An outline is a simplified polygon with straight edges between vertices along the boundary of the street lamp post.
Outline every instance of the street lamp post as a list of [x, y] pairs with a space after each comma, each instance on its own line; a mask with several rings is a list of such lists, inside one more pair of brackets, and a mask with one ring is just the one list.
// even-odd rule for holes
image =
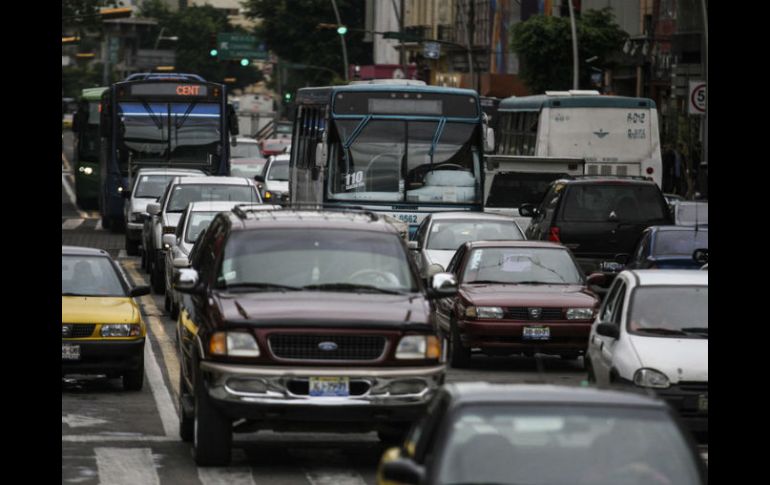
[[[347, 82], [349, 77], [348, 68], [348, 61], [346, 48], [345, 35], [340, 34], [340, 39], [342, 44], [342, 48], [344, 65], [344, 78]], [[341, 19], [339, 13], [336, 2], [336, 0], [332, 0], [332, 4], [337, 21], [338, 25], [342, 25]]]

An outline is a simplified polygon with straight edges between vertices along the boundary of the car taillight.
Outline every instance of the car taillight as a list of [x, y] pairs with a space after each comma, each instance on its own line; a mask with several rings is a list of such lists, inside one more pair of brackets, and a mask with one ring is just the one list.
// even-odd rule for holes
[[560, 238], [560, 229], [556, 226], [551, 226], [549, 231], [548, 240], [554, 242], [561, 243]]

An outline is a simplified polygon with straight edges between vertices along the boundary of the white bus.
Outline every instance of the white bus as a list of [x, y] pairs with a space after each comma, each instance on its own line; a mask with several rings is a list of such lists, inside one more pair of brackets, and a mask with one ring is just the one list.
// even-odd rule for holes
[[596, 91], [559, 91], [533, 96], [507, 98], [501, 101], [498, 109], [497, 142], [496, 153], [500, 155], [517, 155], [541, 157], [564, 157], [585, 159], [585, 175], [643, 176], [652, 178], [660, 187], [662, 180], [662, 164], [656, 104], [651, 99], [601, 95]]

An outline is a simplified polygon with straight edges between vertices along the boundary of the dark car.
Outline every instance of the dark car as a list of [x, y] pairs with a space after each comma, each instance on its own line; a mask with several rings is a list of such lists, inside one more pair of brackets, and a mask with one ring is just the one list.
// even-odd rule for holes
[[645, 230], [625, 269], [700, 269], [704, 263], [700, 260], [693, 257], [694, 251], [702, 249], [708, 250], [708, 227], [686, 226], [653, 226]]
[[644, 229], [654, 225], [673, 225], [671, 213], [662, 192], [652, 180], [639, 177], [584, 176], [569, 180], [559, 180], [552, 183], [538, 208], [526, 203], [520, 207], [521, 215], [533, 218], [526, 232], [527, 239], [552, 241], [562, 243], [572, 251], [586, 274], [600, 270], [603, 264], [615, 262], [618, 255], [623, 254], [627, 258], [633, 251]]
[[437, 304], [437, 321], [449, 342], [450, 360], [453, 367], [466, 367], [470, 362], [472, 350], [476, 348], [489, 355], [509, 355], [515, 353], [533, 354], [537, 352], [560, 355], [566, 359], [576, 359], [585, 352], [594, 315], [599, 303], [598, 298], [588, 289], [586, 280], [568, 249], [556, 243], [533, 241], [479, 241], [466, 243], [459, 247], [446, 270], [455, 275], [459, 283], [459, 290], [456, 296], [442, 298]]
[[392, 224], [372, 213], [344, 211], [286, 210], [236, 210], [216, 216], [194, 248], [190, 269], [181, 269], [175, 279], [175, 288], [189, 297], [180, 313], [178, 328], [181, 349], [180, 434], [184, 441], [193, 441], [193, 452], [197, 465], [220, 465], [229, 463], [233, 431], [272, 430], [379, 431], [384, 440], [404, 435], [410, 424], [424, 412], [428, 400], [445, 378], [444, 358], [429, 299], [457, 292], [453, 276], [442, 272], [433, 277], [430, 291], [424, 287], [400, 234]]
[[428, 413], [414, 426], [401, 447], [388, 449], [382, 457], [377, 474], [378, 484], [528, 484], [617, 485], [657, 484], [698, 485], [708, 483], [708, 476], [695, 444], [672, 410], [663, 401], [639, 394], [586, 388], [538, 385], [498, 385], [483, 383], [447, 384], [431, 402]]

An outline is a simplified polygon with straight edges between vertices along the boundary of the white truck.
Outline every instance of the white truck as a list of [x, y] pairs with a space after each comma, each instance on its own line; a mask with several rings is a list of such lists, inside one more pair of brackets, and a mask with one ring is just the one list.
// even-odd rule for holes
[[254, 137], [259, 130], [276, 119], [276, 113], [274, 107], [274, 100], [272, 96], [264, 94], [248, 94], [232, 97], [232, 103], [238, 116], [239, 130], [241, 136], [250, 137]]

